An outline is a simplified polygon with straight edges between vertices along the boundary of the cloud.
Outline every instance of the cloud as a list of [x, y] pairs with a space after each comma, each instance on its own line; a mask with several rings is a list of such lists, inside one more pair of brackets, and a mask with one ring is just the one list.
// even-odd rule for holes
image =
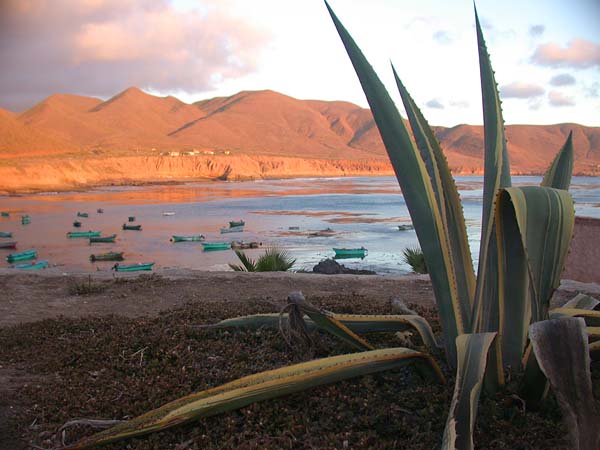
[[449, 32], [442, 30], [438, 30], [440, 31], [436, 31], [433, 35], [433, 39], [439, 43], [445, 45], [449, 44], [453, 42], [453, 38]]
[[558, 91], [550, 91], [548, 95], [549, 103], [552, 106], [558, 107], [573, 106], [576, 104], [573, 98], [565, 96], [565, 95]]
[[438, 109], [444, 109], [444, 105], [437, 99], [432, 99], [425, 103], [425, 105], [429, 108]]
[[469, 102], [465, 100], [458, 100], [456, 101], [451, 101], [449, 102], [450, 106], [457, 108], [463, 108], [461, 109], [467, 108], [470, 106]]
[[206, 0], [194, 10], [180, 11], [167, 0], [91, 0], [74, 2], [70, 0], [0, 0], [0, 59], [2, 63], [0, 74], [0, 106], [20, 111], [52, 93], [65, 92], [104, 97], [108, 97], [131, 85], [155, 91], [181, 91], [190, 93], [213, 90], [219, 81], [243, 76], [256, 70], [260, 55], [270, 36], [229, 14], [224, 3]]
[[529, 28], [529, 35], [533, 37], [537, 37], [541, 36], [544, 32], [545, 30], [545, 26], [540, 24], [541, 25], [534, 25]]
[[595, 82], [590, 85], [584, 87], [584, 92], [586, 97], [589, 98], [599, 98], [600, 96], [600, 82]]
[[525, 99], [539, 97], [545, 93], [545, 89], [538, 85], [518, 82], [514, 82], [500, 87], [500, 94], [502, 98], [514, 98]]
[[576, 79], [571, 75], [567, 73], [563, 73], [555, 76], [551, 78], [550, 83], [553, 86], [560, 86], [573, 85], [576, 83]]
[[600, 66], [600, 45], [593, 42], [582, 39], [571, 40], [565, 49], [554, 43], [549, 43], [538, 46], [531, 58], [532, 62], [539, 65], [553, 67], [590, 68], [588, 67]]

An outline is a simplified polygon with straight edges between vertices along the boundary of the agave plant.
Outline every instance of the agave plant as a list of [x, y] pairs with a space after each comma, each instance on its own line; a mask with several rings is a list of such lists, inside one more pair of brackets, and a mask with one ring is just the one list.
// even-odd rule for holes
[[243, 251], [235, 250], [235, 253], [242, 264], [241, 265], [229, 264], [230, 268], [235, 271], [260, 272], [275, 271], [287, 271], [293, 266], [296, 260], [293, 258], [285, 251], [274, 248], [268, 248], [256, 261], [249, 258]]
[[[483, 384], [490, 393], [503, 385], [505, 369], [524, 370], [524, 397], [532, 404], [541, 400], [551, 384], [572, 427], [573, 443], [576, 448], [599, 448], [595, 425], [599, 410], [590, 392], [589, 355], [599, 355], [598, 341], [588, 344], [588, 336], [599, 336], [600, 314], [593, 300], [578, 297], [564, 307], [549, 312], [549, 301], [559, 282], [573, 230], [575, 209], [568, 191], [573, 163], [572, 135], [568, 137], [538, 187], [511, 187], [510, 169], [499, 96], [478, 18], [475, 11], [483, 104], [485, 168], [481, 241], [476, 275], [468, 243], [464, 218], [456, 185], [434, 133], [392, 67], [412, 131], [411, 136], [387, 91], [350, 35], [326, 3], [328, 9], [361, 83], [408, 207], [429, 272], [442, 327], [442, 340], [448, 367], [456, 369], [454, 394], [441, 443], [443, 449], [471, 449], [478, 401]], [[441, 372], [431, 355], [404, 348], [376, 350], [358, 333], [384, 331], [416, 331], [433, 355], [438, 344], [425, 319], [416, 315], [378, 316], [338, 315], [314, 308], [300, 296], [290, 296], [290, 315], [265, 314], [227, 319], [214, 327], [261, 326], [281, 327], [282, 322], [303, 321], [305, 328], [326, 330], [358, 349], [359, 353], [326, 358], [254, 375], [174, 401], [162, 407], [85, 439], [68, 448], [85, 448], [163, 429], [198, 418], [238, 408], [248, 404], [350, 377], [392, 368], [410, 361], [428, 377], [444, 382]], [[237, 254], [246, 270], [259, 264]], [[563, 325], [574, 317], [575, 325]], [[573, 390], [573, 382], [582, 384]], [[562, 355], [557, 354], [558, 341]]]

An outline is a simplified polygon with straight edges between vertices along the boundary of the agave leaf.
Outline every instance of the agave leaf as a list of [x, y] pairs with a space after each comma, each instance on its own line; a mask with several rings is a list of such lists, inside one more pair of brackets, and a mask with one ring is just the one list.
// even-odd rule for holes
[[594, 450], [600, 448], [600, 434], [597, 427], [600, 422], [600, 410], [593, 393], [591, 378], [589, 349], [584, 320], [580, 318], [564, 318], [566, 319], [541, 321], [531, 325], [529, 333], [535, 355], [541, 369], [547, 377], [560, 406], [570, 434], [573, 449]]
[[476, 29], [478, 46], [484, 125], [484, 175], [482, 221], [482, 226], [478, 264], [476, 292], [473, 304], [472, 325], [471, 330], [475, 332], [498, 331], [499, 324], [497, 316], [498, 290], [495, 219], [494, 221], [494, 200], [499, 188], [511, 186], [510, 169], [500, 100], [495, 79], [477, 13], [475, 8]]
[[505, 188], [499, 193], [496, 208], [496, 222], [498, 234], [499, 280], [499, 311], [500, 339], [502, 343], [503, 361], [518, 368], [527, 338], [527, 331], [530, 321], [536, 322], [547, 318], [549, 302], [554, 291], [558, 286], [572, 235], [574, 223], [574, 213], [571, 196], [567, 191], [540, 187]]
[[426, 167], [399, 113], [385, 88], [357, 45], [326, 2], [327, 7], [360, 81], [399, 183], [427, 263], [445, 337], [446, 349], [449, 365], [454, 365], [456, 360], [455, 339], [458, 334], [462, 334], [468, 324], [468, 318], [458, 297], [457, 284], [452, 266], [449, 244], [439, 207]]
[[596, 306], [600, 304], [600, 301], [586, 294], [578, 293], [575, 297], [564, 304], [561, 308], [568, 308], [583, 309], [592, 310], [596, 308]]
[[587, 326], [590, 327], [600, 327], [600, 311], [590, 310], [586, 309], [570, 308], [557, 308], [550, 311], [550, 318], [555, 319], [571, 317], [580, 317], [584, 319]]
[[588, 336], [590, 344], [592, 342], [594, 342], [600, 340], [600, 327], [586, 327], [586, 332]]
[[440, 209], [440, 214], [449, 242], [452, 266], [457, 283], [458, 297], [466, 318], [470, 315], [475, 288], [475, 276], [462, 207], [456, 185], [438, 141], [428, 123], [399, 78], [394, 67], [392, 66], [395, 79], [415, 138], [416, 144], [427, 169]]
[[194, 420], [241, 408], [252, 403], [306, 390], [310, 388], [368, 374], [397, 368], [409, 364], [414, 364], [433, 380], [444, 383], [444, 378], [439, 367], [428, 355], [405, 348], [394, 348], [332, 357], [307, 362], [264, 372], [242, 378], [220, 386], [183, 397], [121, 424], [83, 439], [65, 448], [69, 450], [90, 448], [131, 437], [138, 436], [162, 430]]
[[590, 356], [593, 361], [599, 361], [600, 359], [600, 341], [595, 341], [591, 343], [590, 342], [589, 348], [590, 352]]
[[299, 308], [301, 313], [306, 315], [314, 322], [316, 326], [328, 332], [353, 346], [359, 350], [371, 350], [375, 349], [372, 345], [352, 331], [349, 328], [336, 318], [334, 314], [317, 308], [307, 302], [301, 292], [291, 292], [288, 298], [289, 302]]
[[[433, 350], [438, 347], [435, 337], [428, 323], [423, 317], [416, 315], [367, 315], [335, 314], [335, 318], [354, 333], [358, 333], [403, 332], [408, 330], [418, 332], [423, 342], [429, 349]], [[211, 328], [231, 328], [246, 327], [254, 329], [264, 327], [275, 329], [279, 328], [280, 318], [280, 314], [276, 313], [272, 314], [259, 314], [232, 318], [207, 326]], [[317, 328], [316, 324], [306, 315], [304, 319], [309, 330]], [[287, 320], [287, 314], [284, 314], [280, 319]]]
[[473, 444], [472, 435], [477, 415], [478, 401], [483, 381], [489, 349], [497, 333], [480, 333], [478, 334], [466, 334], [458, 336], [456, 344], [458, 360], [455, 387], [452, 401], [444, 432], [442, 450], [473, 450]]
[[568, 190], [570, 185], [573, 167], [573, 159], [572, 130], [568, 136], [566, 142], [556, 156], [543, 178], [541, 186], [552, 187], [558, 189]]

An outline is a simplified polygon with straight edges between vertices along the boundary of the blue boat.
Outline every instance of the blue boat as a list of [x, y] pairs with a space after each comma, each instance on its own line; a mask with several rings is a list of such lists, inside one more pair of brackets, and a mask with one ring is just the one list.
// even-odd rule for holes
[[48, 260], [42, 260], [40, 261], [14, 265], [14, 268], [18, 269], [33, 270], [47, 268], [49, 263]]
[[23, 252], [10, 254], [6, 257], [7, 262], [12, 263], [18, 261], [24, 261], [34, 259], [37, 257], [37, 252], [35, 249], [31, 249]]

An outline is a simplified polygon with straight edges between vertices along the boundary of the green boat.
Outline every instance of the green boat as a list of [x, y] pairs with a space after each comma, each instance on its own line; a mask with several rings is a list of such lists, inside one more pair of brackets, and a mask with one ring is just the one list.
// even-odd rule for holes
[[123, 252], [108, 252], [106, 253], [95, 255], [90, 255], [90, 260], [91, 262], [100, 261], [124, 261]]
[[1, 217], [9, 217], [10, 215], [10, 213], [5, 211], [2, 211], [0, 214]]
[[231, 247], [230, 243], [224, 242], [202, 242], [203, 249], [204, 251], [223, 250], [229, 249]]
[[135, 230], [140, 231], [142, 226], [140, 225], [131, 225], [123, 224], [122, 227], [123, 230]]
[[202, 235], [181, 236], [179, 236], [173, 235], [170, 241], [173, 242], [199, 241], [202, 241], [206, 238]]
[[363, 247], [359, 248], [333, 248], [335, 254], [335, 258], [364, 258], [367, 253], [367, 249]]
[[232, 228], [246, 225], [244, 220], [239, 220], [237, 221], [230, 221], [229, 223], [229, 227]]
[[82, 223], [78, 221], [74, 221], [73, 224], [74, 227], [79, 228], [81, 227]]
[[110, 236], [92, 236], [88, 239], [90, 244], [95, 243], [113, 243], [115, 242], [116, 234], [114, 234]]
[[98, 237], [102, 234], [101, 233], [100, 231], [77, 231], [73, 232], [68, 232], [67, 235], [68, 238], [83, 238]]
[[414, 226], [409, 224], [405, 224], [401, 225], [398, 225], [398, 229], [399, 231], [403, 231], [414, 230]]
[[12, 232], [0, 232], [0, 237], [3, 238], [11, 238], [12, 236]]
[[113, 270], [120, 272], [146, 271], [152, 270], [152, 266], [156, 263], [153, 262], [149, 263], [140, 263], [132, 265], [119, 265], [118, 263], [113, 266]]
[[30, 217], [27, 215], [23, 215], [25, 216], [21, 216], [21, 222], [23, 225], [30, 224]]
[[136, 220], [135, 216], [129, 216], [128, 219], [129, 222], [134, 222]]
[[37, 252], [35, 249], [31, 249], [23, 252], [10, 254], [6, 257], [7, 262], [12, 263], [16, 261], [24, 261], [34, 259], [37, 257]]
[[244, 226], [242, 225], [238, 225], [238, 226], [227, 228], [221, 228], [220, 231], [221, 234], [228, 233], [239, 232], [243, 232], [244, 230]]
[[34, 262], [15, 265], [14, 268], [19, 269], [32, 270], [39, 269], [43, 269], [48, 267], [48, 260], [43, 260], [35, 262]]
[[82, 217], [86, 218], [89, 217], [89, 214], [84, 212], [85, 213], [80, 212], [77, 212], [77, 217]]

